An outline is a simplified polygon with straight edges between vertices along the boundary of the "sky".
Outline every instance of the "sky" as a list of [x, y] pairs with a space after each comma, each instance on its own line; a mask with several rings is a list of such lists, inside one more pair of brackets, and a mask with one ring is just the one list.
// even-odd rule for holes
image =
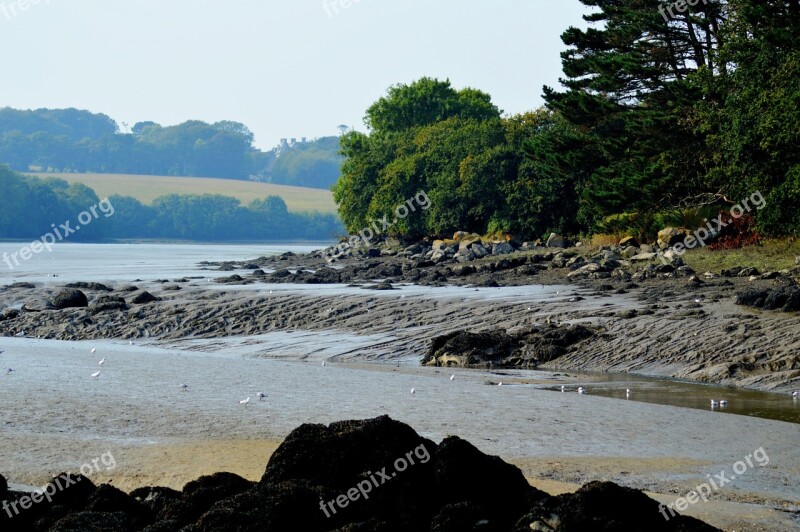
[[338, 135], [337, 125], [344, 124], [365, 132], [363, 117], [367, 108], [397, 83], [409, 83], [424, 76], [450, 80], [455, 88], [472, 87], [488, 92], [497, 106], [509, 115], [541, 107], [542, 85], [558, 87], [561, 74], [560, 52], [565, 49], [559, 35], [570, 26], [586, 27], [581, 17], [587, 10], [578, 0], [225, 0], [0, 0], [0, 39], [1, 61], [0, 105], [23, 109], [74, 107], [107, 114], [121, 125], [151, 120], [166, 126], [190, 120], [244, 122], [255, 134], [257, 147], [269, 150], [282, 138]]

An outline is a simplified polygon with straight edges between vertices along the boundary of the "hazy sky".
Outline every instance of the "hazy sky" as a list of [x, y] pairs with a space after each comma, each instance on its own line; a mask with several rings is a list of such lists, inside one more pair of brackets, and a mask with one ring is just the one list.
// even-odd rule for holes
[[560, 72], [561, 33], [570, 25], [583, 26], [584, 7], [576, 0], [327, 0], [328, 11], [319, 0], [41, 0], [0, 0], [0, 49], [2, 53], [0, 105], [17, 108], [72, 107], [106, 113], [120, 123], [153, 120], [167, 126], [192, 119], [211, 122], [226, 119], [246, 123], [255, 134], [258, 147], [270, 148], [282, 137], [316, 137], [336, 134], [338, 123], [363, 129], [364, 110], [394, 84], [411, 82], [423, 76], [447, 78], [458, 88], [469, 86], [485, 90], [505, 113], [521, 112], [541, 106], [541, 85], [557, 85]]

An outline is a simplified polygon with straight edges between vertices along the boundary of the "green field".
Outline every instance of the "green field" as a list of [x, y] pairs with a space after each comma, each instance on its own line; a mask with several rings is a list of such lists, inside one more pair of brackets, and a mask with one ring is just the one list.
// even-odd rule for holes
[[155, 198], [169, 194], [217, 194], [234, 197], [240, 200], [245, 206], [255, 199], [262, 199], [271, 195], [283, 198], [291, 212], [307, 212], [336, 213], [336, 208], [331, 191], [326, 190], [234, 180], [206, 178], [105, 174], [45, 173], [28, 173], [31, 175], [44, 178], [51, 177], [62, 179], [72, 183], [82, 183], [91, 188], [102, 198], [115, 194], [133, 197], [146, 204], [151, 204]]

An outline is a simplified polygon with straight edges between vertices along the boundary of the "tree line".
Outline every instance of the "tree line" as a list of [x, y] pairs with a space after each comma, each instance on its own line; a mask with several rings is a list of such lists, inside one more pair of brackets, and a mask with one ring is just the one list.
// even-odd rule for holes
[[474, 89], [455, 90], [449, 82], [429, 78], [394, 86], [367, 110], [365, 120], [369, 133], [351, 132], [342, 137], [343, 173], [333, 192], [348, 231], [359, 231], [421, 189], [428, 192], [433, 205], [421, 215], [401, 221], [393, 230], [403, 235], [448, 234], [458, 229], [482, 233], [502, 231], [524, 238], [538, 238], [552, 231], [570, 234], [625, 231], [647, 236], [668, 224], [700, 219], [759, 190], [767, 204], [758, 214], [757, 225], [762, 233], [780, 235], [800, 233], [800, 46], [800, 0], [710, 0], [679, 8], [663, 0], [580, 0], [593, 11], [585, 16], [589, 29], [568, 28], [561, 37], [568, 49], [562, 53], [563, 89], [544, 88], [545, 107], [528, 113], [504, 117], [488, 94]]
[[341, 159], [338, 153], [338, 137], [326, 137], [298, 145], [280, 153], [276, 150], [262, 151], [254, 147], [254, 134], [243, 124], [231, 121], [222, 121], [211, 124], [200, 121], [189, 121], [173, 126], [166, 126], [150, 121], [135, 123], [128, 132], [121, 132], [116, 122], [108, 116], [75, 109], [18, 110], [4, 107], [0, 112], [0, 162], [19, 172], [35, 169], [47, 172], [68, 172], [208, 177], [244, 180], [250, 179], [272, 183], [328, 189], [338, 178]]
[[[145, 205], [131, 197], [113, 195], [107, 199], [113, 208], [113, 215], [101, 219], [70, 235], [70, 242], [92, 242], [122, 239], [175, 239], [214, 242], [231, 241], [265, 241], [330, 240], [342, 232], [341, 224], [335, 215], [314, 213], [290, 213], [282, 198], [272, 195], [243, 207], [237, 199], [218, 195], [168, 195], [157, 198], [152, 205]], [[81, 184], [70, 184], [60, 179], [42, 179], [20, 175], [0, 165], [0, 189], [4, 192], [0, 198], [0, 239], [37, 239], [53, 227], [70, 220], [75, 227], [76, 216], [101, 201], [93, 190]]]

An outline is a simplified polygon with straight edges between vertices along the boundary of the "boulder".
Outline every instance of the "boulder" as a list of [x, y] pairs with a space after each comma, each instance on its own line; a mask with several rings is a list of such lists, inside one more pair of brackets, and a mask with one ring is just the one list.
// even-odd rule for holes
[[553, 232], [549, 237], [546, 243], [547, 247], [556, 248], [566, 248], [570, 247], [571, 243], [565, 238]]
[[510, 244], [506, 242], [501, 242], [503, 243], [498, 243], [493, 245], [492, 251], [492, 255], [496, 256], [501, 255], [514, 253], [514, 249]]
[[105, 291], [109, 292], [114, 290], [109, 287], [100, 283], [88, 282], [77, 282], [65, 285], [66, 288], [70, 288], [86, 290], [97, 291]]
[[160, 298], [154, 296], [147, 291], [143, 291], [132, 299], [132, 304], [148, 304], [153, 302], [160, 301]]
[[631, 247], [638, 248], [640, 245], [638, 241], [635, 237], [627, 237], [620, 240], [619, 245], [622, 248]]
[[128, 308], [125, 301], [122, 297], [105, 295], [97, 298], [93, 301], [89, 309], [93, 313], [121, 310], [127, 310]]
[[658, 244], [662, 249], [666, 249], [684, 241], [686, 237], [686, 233], [684, 230], [680, 230], [673, 227], [668, 227], [658, 232]]
[[625, 248], [624, 248], [621, 254], [622, 258], [626, 259], [630, 259], [635, 256], [639, 253], [639, 251], [637, 247], [630, 246]]
[[53, 307], [60, 310], [70, 308], [83, 308], [88, 307], [88, 300], [86, 295], [81, 291], [77, 289], [69, 289], [69, 288], [61, 291], [55, 296], [52, 302]]
[[655, 253], [640, 253], [630, 258], [631, 262], [643, 262], [655, 260], [659, 255]]

